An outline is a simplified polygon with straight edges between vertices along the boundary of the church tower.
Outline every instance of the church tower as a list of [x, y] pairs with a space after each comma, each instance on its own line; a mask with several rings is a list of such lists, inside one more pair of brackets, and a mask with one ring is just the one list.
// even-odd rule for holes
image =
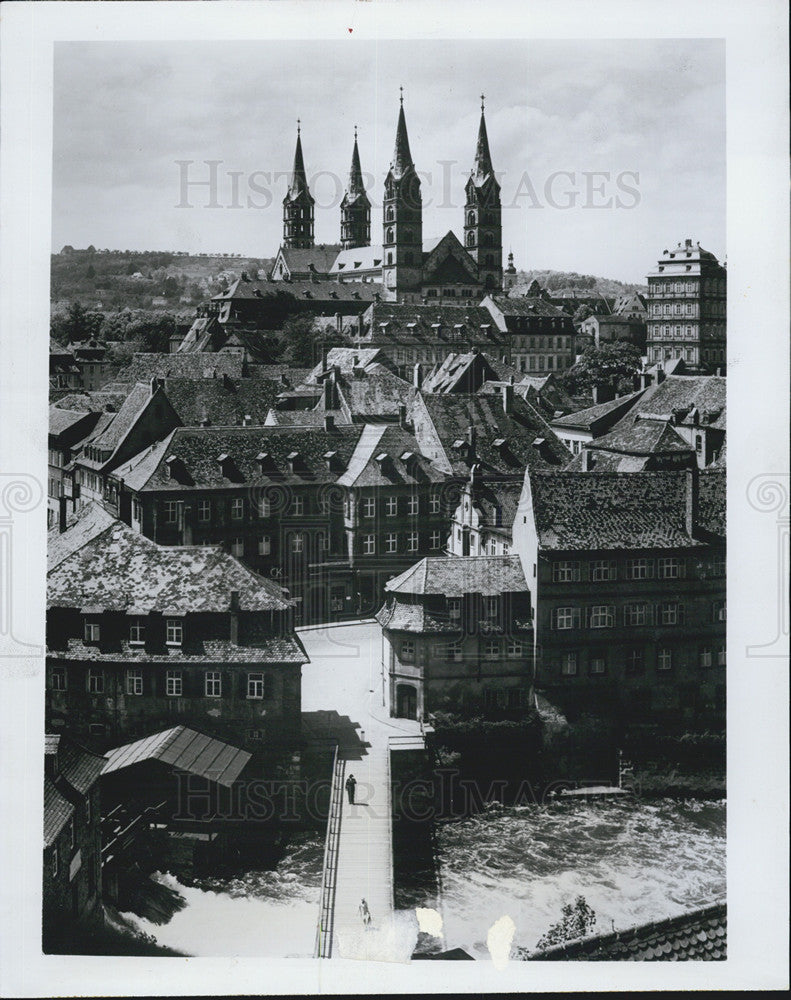
[[314, 244], [314, 199], [310, 193], [307, 181], [302, 151], [299, 119], [297, 125], [297, 140], [291, 180], [286, 196], [283, 201], [283, 245], [287, 248], [312, 248]]
[[357, 140], [357, 130], [355, 126], [354, 145], [348, 183], [341, 205], [341, 242], [343, 249], [351, 249], [370, 245], [370, 227], [371, 209], [370, 202], [365, 191], [362, 175]]
[[484, 96], [481, 94], [481, 114], [474, 166], [465, 188], [466, 195], [464, 235], [464, 247], [478, 265], [479, 279], [485, 290], [501, 290], [503, 281], [501, 207], [500, 186], [495, 177], [490, 154], [484, 111]]
[[405, 293], [419, 293], [422, 276], [422, 200], [420, 184], [410, 152], [403, 105], [403, 88], [401, 88], [400, 107], [393, 158], [385, 182], [383, 213], [383, 275], [384, 297], [389, 300], [403, 299]]

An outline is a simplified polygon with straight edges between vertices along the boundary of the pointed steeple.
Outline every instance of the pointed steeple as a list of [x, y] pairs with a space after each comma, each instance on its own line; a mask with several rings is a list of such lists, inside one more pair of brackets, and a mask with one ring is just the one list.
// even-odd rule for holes
[[403, 87], [401, 87], [399, 116], [398, 120], [394, 152], [391, 167], [393, 176], [397, 179], [404, 175], [409, 169], [414, 167], [410, 151], [403, 104]]
[[361, 168], [357, 139], [357, 129], [355, 125], [354, 145], [347, 189], [341, 203], [341, 244], [345, 250], [370, 245], [370, 202], [366, 193]]
[[304, 192], [313, 201], [309, 191], [305, 168], [301, 143], [301, 132], [300, 121], [298, 118], [297, 125], [297, 137], [295, 153], [291, 179], [288, 191], [288, 199], [295, 200]]
[[481, 113], [474, 166], [472, 172], [473, 178], [477, 184], [481, 184], [493, 172], [493, 168], [489, 146], [485, 120], [484, 101], [484, 95], [481, 95]]
[[365, 189], [363, 181], [359, 154], [357, 136], [357, 130], [355, 126], [353, 151], [346, 194], [349, 201], [356, 200], [361, 194], [365, 194]]

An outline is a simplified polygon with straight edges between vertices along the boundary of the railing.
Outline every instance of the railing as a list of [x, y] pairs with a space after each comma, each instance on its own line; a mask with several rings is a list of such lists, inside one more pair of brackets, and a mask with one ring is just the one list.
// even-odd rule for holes
[[314, 951], [314, 958], [331, 958], [334, 927], [334, 914], [337, 868], [341, 821], [345, 766], [345, 761], [341, 759], [336, 745], [333, 758], [332, 778], [323, 861], [319, 913]]
[[150, 825], [151, 819], [168, 803], [164, 801], [156, 805], [148, 807], [133, 818], [129, 820], [129, 814], [125, 807], [119, 805], [101, 820], [102, 832], [110, 828], [111, 834], [103, 844], [101, 850], [102, 866], [112, 860], [117, 852], [127, 849], [142, 829]]

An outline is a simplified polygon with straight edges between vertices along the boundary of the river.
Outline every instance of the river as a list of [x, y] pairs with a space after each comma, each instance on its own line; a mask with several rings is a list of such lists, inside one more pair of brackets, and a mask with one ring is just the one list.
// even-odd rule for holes
[[[671, 916], [725, 895], [726, 849], [726, 802], [658, 800], [601, 800], [597, 802], [558, 802], [547, 806], [489, 807], [482, 815], [438, 828], [440, 903], [418, 880], [398, 888], [399, 906], [438, 906], [444, 921], [444, 948], [462, 947], [476, 958], [488, 958], [485, 943], [488, 928], [505, 913], [516, 923], [514, 944], [533, 949], [539, 937], [561, 917], [561, 907], [582, 894], [597, 916], [596, 932], [604, 932]], [[126, 914], [133, 922], [164, 945], [195, 956], [307, 957], [312, 955], [318, 907], [323, 838], [306, 833], [294, 838], [275, 871], [254, 871], [234, 880], [203, 880], [187, 887], [167, 873], [157, 877], [180, 892], [187, 904], [163, 926]]]

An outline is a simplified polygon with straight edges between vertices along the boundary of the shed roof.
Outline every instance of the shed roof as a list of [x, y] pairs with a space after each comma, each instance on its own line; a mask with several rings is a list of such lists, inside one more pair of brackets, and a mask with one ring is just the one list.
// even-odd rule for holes
[[178, 726], [106, 752], [103, 773], [108, 774], [146, 761], [155, 760], [178, 770], [203, 777], [229, 788], [252, 757], [250, 753], [217, 739], [184, 726]]

